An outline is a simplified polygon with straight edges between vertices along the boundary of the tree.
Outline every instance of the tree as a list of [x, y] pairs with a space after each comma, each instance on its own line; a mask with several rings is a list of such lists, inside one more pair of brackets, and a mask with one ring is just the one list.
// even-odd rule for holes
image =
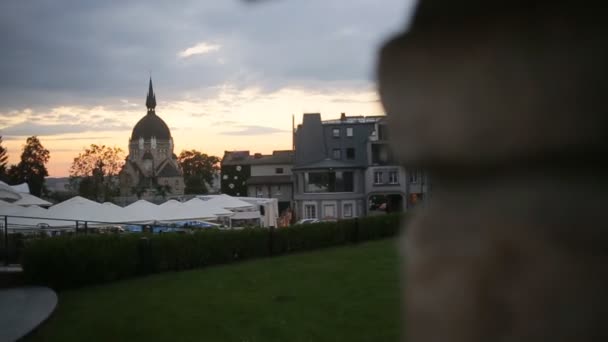
[[171, 189], [172, 190], [170, 185], [158, 185], [158, 183], [155, 187], [156, 193], [155, 192], [155, 197], [159, 197], [163, 200], [165, 200], [167, 195], [171, 193]]
[[195, 150], [183, 150], [178, 157], [178, 161], [184, 173], [185, 189], [185, 194], [204, 194], [208, 192], [207, 185], [213, 183], [213, 176], [220, 170], [219, 165], [220, 159], [215, 156], [210, 156]]
[[14, 183], [19, 183], [26, 182], [30, 188], [30, 193], [36, 196], [41, 196], [42, 192], [46, 190], [44, 184], [46, 175], [48, 177], [48, 172], [45, 165], [50, 160], [50, 152], [46, 149], [44, 147], [36, 136], [28, 137], [22, 152], [20, 162], [16, 165], [12, 165], [8, 171], [9, 179]]
[[79, 195], [91, 199], [103, 202], [118, 194], [119, 189], [116, 181], [116, 177], [120, 171], [124, 162], [123, 152], [120, 148], [101, 145], [91, 144], [90, 147], [76, 157], [73, 162], [70, 169], [70, 176], [72, 184], [76, 184], [75, 188], [78, 189]]
[[8, 171], [7, 167], [8, 159], [7, 150], [6, 148], [2, 146], [2, 136], [0, 136], [0, 181], [8, 182]]

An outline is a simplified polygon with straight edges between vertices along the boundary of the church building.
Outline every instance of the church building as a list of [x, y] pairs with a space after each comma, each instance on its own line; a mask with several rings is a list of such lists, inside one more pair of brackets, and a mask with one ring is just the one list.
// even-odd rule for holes
[[150, 79], [146, 102], [147, 114], [137, 122], [133, 129], [129, 142], [129, 154], [119, 175], [121, 196], [139, 198], [148, 200], [163, 199], [184, 194], [184, 182], [183, 173], [177, 161], [177, 157], [174, 152], [174, 143], [168, 125], [155, 113], [156, 103], [156, 98], [153, 91], [152, 80]]

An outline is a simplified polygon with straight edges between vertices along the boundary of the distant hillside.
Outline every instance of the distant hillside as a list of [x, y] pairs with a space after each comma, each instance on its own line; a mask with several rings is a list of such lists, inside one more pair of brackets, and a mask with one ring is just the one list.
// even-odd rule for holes
[[68, 185], [69, 187], [69, 178], [67, 177], [59, 177], [55, 178], [51, 177], [47, 177], [45, 180], [46, 187], [51, 191], [67, 191], [69, 190]]

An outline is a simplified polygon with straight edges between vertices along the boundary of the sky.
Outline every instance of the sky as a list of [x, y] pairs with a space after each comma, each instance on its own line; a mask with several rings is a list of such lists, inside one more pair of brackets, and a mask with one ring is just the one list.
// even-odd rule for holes
[[374, 76], [377, 49], [387, 39], [404, 28], [414, 5], [409, 0], [383, 0], [380, 7], [377, 0], [270, 0], [253, 3], [239, 0], [207, 1], [153, 1], [5, 0], [0, 3], [0, 134], [9, 154], [9, 162], [16, 163], [27, 136], [37, 135], [52, 156], [47, 167], [52, 177], [67, 176], [74, 157], [92, 143], [119, 147], [126, 151], [132, 127], [146, 114], [145, 100], [150, 74], [153, 80], [157, 101], [156, 113], [170, 126], [176, 154], [185, 149], [194, 149], [221, 157], [225, 151], [242, 150], [264, 153], [291, 148], [292, 114], [301, 123], [302, 113], [317, 112], [325, 119], [338, 118], [343, 111], [348, 115], [384, 115], [375, 87]]

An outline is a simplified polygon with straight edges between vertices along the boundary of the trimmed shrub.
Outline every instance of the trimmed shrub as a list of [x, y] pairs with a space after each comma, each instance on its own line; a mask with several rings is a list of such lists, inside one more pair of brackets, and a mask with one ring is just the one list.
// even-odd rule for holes
[[112, 235], [83, 235], [63, 236], [33, 240], [26, 243], [22, 263], [26, 280], [30, 284], [46, 285], [58, 290], [111, 281], [137, 275], [143, 275], [158, 272], [175, 271], [228, 263], [239, 260], [285, 254], [292, 252], [304, 251], [394, 236], [399, 233], [400, 215], [381, 216], [294, 226], [276, 229], [252, 228], [237, 230], [224, 230], [210, 229], [192, 234], [165, 233], [156, 235], [144, 234]]
[[25, 242], [28, 238], [22, 234], [14, 233], [8, 234], [8, 242], [5, 242], [5, 237], [4, 233], [3, 228], [0, 228], [0, 262], [3, 263], [7, 261], [12, 264], [13, 263], [20, 263], [21, 255], [23, 251]]
[[137, 264], [139, 259], [137, 253], [138, 236], [86, 235], [78, 236], [65, 236], [27, 241], [22, 262], [25, 278], [28, 283], [46, 285], [56, 289], [60, 289], [115, 280], [137, 274]]

